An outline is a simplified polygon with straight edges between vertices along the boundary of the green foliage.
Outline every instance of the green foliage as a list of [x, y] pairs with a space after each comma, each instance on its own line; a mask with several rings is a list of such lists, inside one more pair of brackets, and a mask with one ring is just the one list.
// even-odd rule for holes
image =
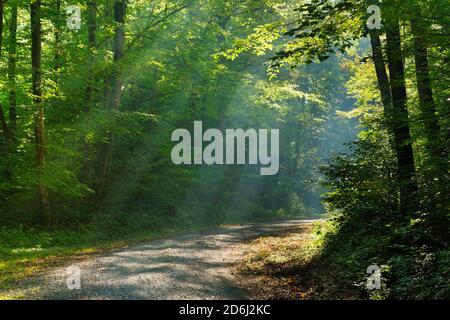
[[[448, 245], [427, 221], [428, 214], [422, 218], [409, 221], [405, 224], [404, 219], [398, 212], [398, 186], [395, 182], [395, 164], [386, 140], [378, 140], [373, 139], [361, 140], [352, 147], [353, 153], [349, 155], [337, 155], [322, 169], [326, 178], [326, 185], [329, 191], [325, 195], [324, 199], [329, 209], [335, 212], [333, 220], [335, 231], [325, 235], [325, 242], [323, 251], [317, 260], [330, 265], [328, 269], [335, 270], [334, 281], [338, 281], [338, 287], [353, 292], [359, 292], [360, 297], [406, 299], [445, 299], [448, 295], [450, 287], [446, 277], [450, 269], [448, 257]], [[366, 291], [365, 286], [365, 269], [372, 264], [382, 265], [382, 291]]]

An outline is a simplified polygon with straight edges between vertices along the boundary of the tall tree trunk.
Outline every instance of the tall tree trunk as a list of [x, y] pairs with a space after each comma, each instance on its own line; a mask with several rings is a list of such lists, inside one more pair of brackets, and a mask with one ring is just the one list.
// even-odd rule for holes
[[[378, 84], [382, 100], [383, 107], [384, 113], [384, 118], [387, 120], [391, 118], [392, 108], [392, 96], [390, 88], [389, 81], [383, 56], [382, 46], [380, 38], [379, 31], [375, 30], [370, 31], [370, 36], [372, 51], [373, 59], [377, 77]], [[391, 130], [393, 134], [395, 130]]]
[[[55, 3], [54, 37], [55, 38], [54, 43], [54, 70], [58, 72], [61, 66], [61, 30], [63, 18], [62, 19], [61, 4], [61, 0], [56, 0]], [[57, 74], [56, 79], [60, 78]]]
[[39, 212], [41, 220], [44, 224], [49, 224], [51, 221], [50, 206], [48, 192], [44, 179], [44, 169], [46, 157], [45, 147], [46, 148], [45, 136], [44, 113], [42, 102], [42, 81], [41, 58], [42, 53], [41, 14], [41, 0], [35, 0], [30, 4], [31, 14], [31, 27], [32, 49], [32, 82], [33, 102], [35, 109], [35, 137], [36, 147], [38, 183], [37, 188], [38, 194]]
[[90, 111], [92, 107], [94, 91], [95, 79], [95, 52], [97, 48], [96, 38], [97, 28], [96, 20], [97, 12], [97, 5], [96, 1], [88, 1], [88, 17], [87, 21], [88, 25], [88, 48], [89, 52], [88, 71], [88, 75], [87, 84], [85, 92], [86, 108], [85, 107], [86, 113]]
[[0, 122], [3, 134], [5, 138], [5, 140], [8, 140], [10, 136], [10, 134], [7, 122], [6, 123], [6, 118], [4, 113], [3, 110], [1, 103], [0, 104]]
[[[87, 20], [88, 28], [88, 68], [87, 83], [85, 91], [85, 106], [84, 111], [89, 115], [94, 105], [94, 98], [96, 78], [95, 69], [95, 61], [97, 46], [96, 36], [97, 34], [97, 25], [96, 21], [97, 13], [97, 2], [93, 0], [88, 1], [88, 16]], [[83, 170], [81, 180], [89, 186], [93, 186], [94, 170], [95, 165], [94, 160], [94, 152], [93, 143], [87, 140], [84, 144], [84, 151], [86, 155], [86, 170]]]
[[[417, 4], [414, 8], [410, 22], [413, 36], [414, 51], [417, 85], [419, 100], [419, 105], [424, 126], [425, 132], [427, 152], [429, 156], [429, 164], [430, 172], [428, 180], [430, 195], [429, 209], [431, 212], [429, 220], [437, 235], [447, 234], [449, 229], [450, 221], [445, 208], [449, 208], [448, 203], [447, 196], [441, 196], [448, 193], [441, 192], [447, 188], [447, 181], [444, 177], [448, 174], [448, 155], [443, 140], [441, 140], [441, 131], [435, 103], [433, 96], [429, 70], [427, 47], [426, 39], [423, 35], [427, 33], [427, 28], [423, 20], [420, 7]], [[442, 190], [439, 194], [436, 190]], [[439, 178], [439, 180], [434, 179]]]
[[9, 37], [8, 60], [8, 77], [9, 97], [8, 96], [9, 103], [9, 124], [12, 135], [15, 137], [17, 129], [17, 111], [16, 104], [17, 106], [16, 95], [16, 70], [17, 48], [17, 19], [18, 11], [17, 4], [14, 0], [11, 4], [11, 13], [9, 25]]
[[3, 24], [4, 6], [4, 0], [0, 0], [0, 58], [2, 53], [3, 33]]
[[[9, 130], [8, 125], [6, 121], [5, 115], [3, 111], [2, 105], [0, 103], [0, 122], [3, 134], [6, 140], [7, 139], [9, 138]], [[3, 32], [3, 21], [4, 5], [4, 1], [0, 0], [0, 59], [1, 57], [2, 50]]]
[[115, 32], [114, 51], [114, 60], [116, 68], [113, 77], [113, 91], [112, 100], [110, 103], [110, 109], [114, 110], [118, 110], [122, 93], [123, 80], [122, 69], [120, 65], [121, 59], [122, 61], [124, 57], [125, 43], [125, 28], [124, 28], [126, 12], [127, 2], [126, 0], [116, 1], [114, 8], [114, 18], [117, 25]]
[[[395, 152], [397, 163], [399, 163], [400, 159], [398, 151], [398, 145], [396, 144], [394, 124], [391, 119], [393, 115], [392, 104], [392, 96], [390, 87], [389, 80], [384, 59], [382, 45], [380, 38], [380, 32], [377, 30], [371, 30], [369, 33], [371, 42], [372, 52], [372, 56], [376, 72], [378, 84], [382, 101], [385, 122], [387, 129], [390, 133], [389, 138], [389, 143], [392, 148]], [[399, 207], [395, 208], [400, 212]], [[397, 177], [398, 175], [398, 169], [397, 171]]]
[[[125, 43], [125, 21], [127, 4], [127, 0], [116, 0], [114, 4], [115, 35], [114, 40], [114, 70], [111, 79], [111, 92], [107, 96], [107, 101], [106, 101], [108, 110], [115, 111], [119, 109], [120, 101], [122, 93], [123, 80], [122, 67], [120, 64], [124, 57]], [[113, 141], [114, 135], [111, 129], [108, 133], [107, 141], [101, 146], [98, 168], [96, 193], [99, 199], [103, 198], [104, 188], [109, 174], [112, 161]]]
[[[112, 84], [111, 86], [112, 79], [111, 70], [107, 70], [104, 80], [104, 86], [103, 105], [107, 108], [112, 95]], [[106, 23], [105, 22], [105, 27], [109, 29], [113, 27], [114, 23], [114, 5], [110, 2], [106, 2], [104, 5], [104, 15]], [[104, 46], [109, 50], [114, 50], [114, 39], [108, 37], [104, 42]]]
[[402, 215], [406, 217], [411, 215], [418, 210], [417, 185], [415, 174], [415, 168], [412, 144], [409, 126], [408, 114], [406, 105], [407, 99], [404, 70], [399, 23], [397, 18], [392, 18], [389, 22], [386, 33], [387, 37], [387, 54], [390, 78], [390, 85], [392, 97], [392, 112], [389, 121], [394, 133], [395, 149], [397, 156], [397, 160], [400, 194], [400, 211]]
[[427, 147], [432, 166], [438, 165], [442, 162], [441, 159], [445, 158], [446, 162], [445, 152], [440, 137], [440, 127], [432, 91], [429, 69], [426, 41], [426, 37], [423, 36], [426, 29], [420, 16], [421, 16], [420, 8], [416, 6], [410, 22], [413, 35], [414, 53], [416, 72], [417, 86], [419, 98], [419, 104], [422, 115], [427, 142]]
[[[443, 133], [444, 131], [444, 144], [446, 149], [447, 155], [447, 159], [449, 163], [450, 161], [450, 156], [449, 158], [450, 152], [450, 128], [447, 124], [447, 128], [444, 128]], [[450, 114], [450, 97], [446, 97], [445, 99], [444, 97], [444, 113], [446, 114]]]
[[[395, 89], [395, 96], [397, 100], [394, 104], [392, 91], [384, 60], [379, 30], [370, 30], [370, 37], [374, 64], [383, 105], [386, 124], [393, 137], [391, 144], [395, 152], [398, 165], [398, 169], [397, 173], [400, 186], [400, 212], [405, 213], [415, 209], [416, 203], [414, 195], [418, 189], [414, 180], [415, 171], [414, 162], [407, 118], [406, 101], [406, 89], [403, 93], [403, 100], [399, 100], [399, 90], [396, 85], [402, 85], [401, 81], [390, 79]], [[403, 67], [400, 52], [395, 53], [400, 60], [401, 65], [396, 67], [400, 69], [400, 75], [397, 74], [391, 70], [391, 75], [396, 76], [401, 79]], [[390, 62], [394, 63], [392, 55], [394, 54], [392, 47], [389, 52], [391, 57]], [[400, 45], [399, 36], [397, 45]], [[391, 46], [393, 45], [391, 38]], [[393, 81], [397, 81], [395, 85]]]

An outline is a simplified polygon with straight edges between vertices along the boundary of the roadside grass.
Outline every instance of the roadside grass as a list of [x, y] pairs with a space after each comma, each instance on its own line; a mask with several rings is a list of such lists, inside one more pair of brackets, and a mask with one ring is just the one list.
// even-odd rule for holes
[[335, 276], [332, 266], [324, 265], [325, 261], [321, 261], [321, 256], [325, 246], [324, 235], [334, 234], [333, 225], [328, 221], [319, 221], [310, 224], [285, 231], [281, 233], [259, 238], [250, 242], [245, 245], [243, 256], [237, 269], [236, 276], [239, 283], [253, 299], [272, 299], [276, 300], [285, 299], [292, 300], [315, 299], [325, 299], [336, 296], [340, 299], [360, 299], [356, 293], [347, 291], [337, 292], [341, 289], [334, 283]]
[[[409, 245], [410, 239], [405, 237], [404, 244], [392, 236], [388, 228], [346, 228], [330, 220], [322, 221], [282, 233], [256, 239], [244, 244], [243, 255], [236, 271], [236, 279], [252, 299], [299, 299], [318, 300], [322, 299], [357, 300], [405, 299], [409, 300], [422, 299], [448, 299], [450, 291], [448, 276], [450, 272], [450, 252], [448, 247], [433, 248], [422, 245]], [[381, 276], [381, 288], [377, 290], [367, 290], [367, 267], [374, 264], [380, 266]]]
[[294, 266], [307, 264], [310, 260], [321, 247], [320, 238], [318, 234], [319, 230], [325, 226], [325, 222], [316, 222], [310, 224], [297, 227], [289, 230], [285, 230], [281, 233], [259, 238], [250, 242], [245, 245], [243, 257], [240, 264], [237, 269], [237, 279], [241, 286], [255, 299], [302, 299], [307, 297], [307, 293], [296, 285], [296, 273], [291, 271]]

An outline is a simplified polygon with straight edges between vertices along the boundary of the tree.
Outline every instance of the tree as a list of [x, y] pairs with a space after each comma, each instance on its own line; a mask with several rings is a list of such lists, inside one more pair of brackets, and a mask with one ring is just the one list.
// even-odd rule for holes
[[[115, 25], [114, 48], [114, 70], [110, 79], [111, 89], [107, 88], [106, 103], [107, 110], [113, 113], [118, 111], [122, 94], [123, 78], [121, 61], [123, 60], [125, 52], [125, 24], [127, 1], [125, 0], [116, 0], [114, 4], [114, 17]], [[104, 189], [110, 170], [112, 160], [113, 142], [113, 133], [111, 128], [107, 134], [107, 141], [102, 144], [99, 159], [97, 171], [97, 181], [96, 192], [99, 199], [101, 199], [103, 195]]]
[[367, 30], [362, 22], [366, 20], [366, 9], [373, 1], [343, 1], [331, 3], [326, 0], [321, 0], [310, 3], [305, 2], [297, 9], [302, 18], [295, 23], [299, 25], [291, 28], [286, 34], [297, 39], [287, 45], [285, 49], [281, 50], [274, 59], [276, 67], [284, 61], [291, 63], [310, 63], [327, 59], [335, 51], [344, 52], [353, 45], [355, 40], [359, 40], [369, 34], [371, 41], [373, 58], [386, 117], [386, 124], [394, 138], [392, 140], [392, 147], [395, 151], [398, 168], [398, 182], [400, 189], [399, 211], [405, 218], [418, 210], [417, 187], [412, 141], [410, 133], [408, 114], [406, 107], [407, 98], [406, 93], [403, 59], [398, 19], [394, 17], [396, 13], [396, 3], [384, 7], [385, 11], [394, 12], [384, 20], [384, 29], [387, 35], [387, 55], [389, 74], [388, 78], [384, 61], [382, 44], [379, 30]]
[[419, 106], [421, 111], [427, 140], [426, 142], [432, 166], [441, 163], [441, 159], [445, 158], [445, 150], [441, 141], [439, 120], [436, 107], [433, 96], [429, 68], [427, 48], [426, 37], [423, 35], [428, 33], [427, 27], [422, 17], [422, 11], [419, 5], [414, 5], [411, 12], [410, 24], [413, 36], [414, 53], [417, 87], [419, 99]]
[[398, 175], [398, 181], [400, 189], [400, 213], [405, 216], [410, 216], [418, 210], [418, 199], [413, 150], [406, 105], [407, 98], [400, 33], [398, 18], [392, 18], [387, 23], [386, 31], [387, 43], [387, 55], [390, 80], [390, 85], [392, 97], [392, 112], [389, 112], [390, 116], [388, 119], [391, 131], [394, 137], [394, 148], [397, 157]]
[[8, 73], [9, 103], [9, 124], [11, 131], [12, 135], [15, 136], [17, 129], [17, 113], [16, 82], [16, 71], [17, 49], [17, 22], [18, 8], [16, 0], [11, 0], [11, 12], [9, 24], [9, 36], [8, 59]]
[[[1, 103], [0, 104], [0, 122], [4, 136], [7, 140], [9, 137], [9, 130], [5, 115], [3, 111], [3, 109]], [[4, 5], [4, 1], [0, 0], [0, 58], [2, 54], [3, 33], [3, 23]]]
[[85, 94], [86, 104], [86, 111], [91, 111], [92, 107], [95, 84], [95, 53], [97, 49], [97, 24], [96, 20], [97, 16], [97, 2], [93, 0], [88, 2], [88, 17], [87, 21], [88, 25], [88, 51], [89, 49], [88, 58], [89, 58], [88, 65], [88, 76]]
[[32, 57], [32, 87], [34, 111], [34, 124], [37, 165], [37, 192], [39, 212], [41, 220], [45, 225], [51, 223], [50, 202], [48, 192], [44, 178], [45, 171], [46, 153], [45, 128], [44, 110], [42, 102], [42, 41], [41, 18], [41, 0], [35, 0], [30, 4], [31, 14], [31, 27], [32, 49], [31, 55]]

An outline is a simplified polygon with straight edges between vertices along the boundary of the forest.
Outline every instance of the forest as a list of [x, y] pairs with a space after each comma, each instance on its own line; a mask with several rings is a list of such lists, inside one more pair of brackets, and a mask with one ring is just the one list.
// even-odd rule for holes
[[[326, 232], [320, 232], [320, 248], [305, 271], [313, 282], [333, 283], [333, 289], [317, 286], [322, 298], [342, 298], [342, 292], [354, 292], [359, 298], [386, 299], [448, 299], [450, 295], [450, 39], [450, 2], [446, 0], [105, 0], [0, 0], [0, 291], [46, 267], [42, 260], [155, 235], [160, 236], [229, 224], [297, 218], [326, 219]], [[171, 156], [177, 142], [170, 138], [175, 130], [184, 128], [195, 139], [195, 125], [199, 120], [206, 129], [279, 130], [279, 171], [263, 176], [260, 163], [224, 161], [225, 165], [174, 163]], [[381, 265], [383, 283], [381, 290], [368, 292], [359, 284], [371, 262]]]

